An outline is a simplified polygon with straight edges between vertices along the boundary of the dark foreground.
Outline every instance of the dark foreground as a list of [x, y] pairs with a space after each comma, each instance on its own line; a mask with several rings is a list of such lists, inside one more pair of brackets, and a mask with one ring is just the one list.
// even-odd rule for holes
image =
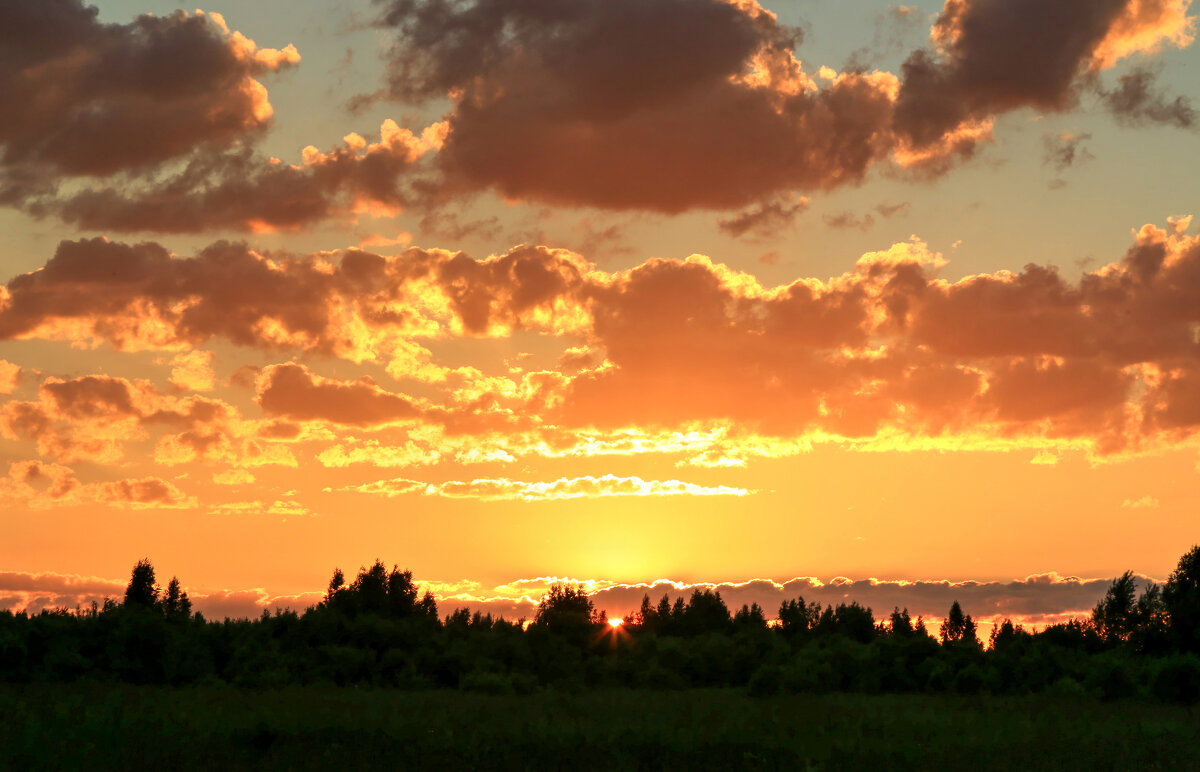
[[1134, 701], [1104, 702], [1067, 696], [999, 697], [816, 695], [752, 698], [740, 690], [544, 692], [521, 696], [313, 687], [258, 691], [221, 687], [176, 689], [157, 687], [57, 686], [0, 687], [0, 767], [7, 769], [395, 769], [483, 768], [488, 769], [934, 769], [1177, 770], [1200, 769], [1200, 711], [1190, 708]]

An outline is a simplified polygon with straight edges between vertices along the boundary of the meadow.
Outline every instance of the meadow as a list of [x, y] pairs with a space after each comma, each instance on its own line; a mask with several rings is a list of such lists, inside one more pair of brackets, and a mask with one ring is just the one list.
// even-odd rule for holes
[[222, 686], [168, 687], [81, 683], [0, 686], [0, 765], [5, 769], [427, 769], [436, 768], [616, 770], [633, 769], [799, 769], [803, 770], [912, 769], [1182, 770], [1200, 768], [1200, 714], [1194, 708], [1137, 700], [1100, 701], [1080, 695], [995, 696], [830, 694], [752, 697], [743, 689], [654, 690], [608, 689], [573, 692], [546, 688], [527, 695], [493, 695], [446, 690], [418, 691], [372, 688], [302, 687], [257, 690]]

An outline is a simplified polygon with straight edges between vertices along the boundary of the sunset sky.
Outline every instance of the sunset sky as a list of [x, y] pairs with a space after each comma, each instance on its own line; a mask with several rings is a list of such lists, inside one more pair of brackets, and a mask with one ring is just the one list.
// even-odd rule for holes
[[714, 583], [731, 603], [856, 598], [883, 616], [895, 605], [939, 617], [956, 597], [968, 612], [1046, 622], [1092, 608], [1110, 578], [1127, 569], [1161, 582], [1200, 536], [1200, 237], [1194, 220], [1200, 167], [1196, 17], [1189, 0], [944, 0], [899, 5], [866, 0], [442, 0], [220, 0], [201, 11], [154, 0], [7, 0], [0, 12], [0, 608], [35, 609], [120, 595], [136, 560], [150, 556], [163, 581], [176, 574], [210, 617], [315, 603], [336, 565], [351, 573], [377, 558], [409, 568], [448, 611], [459, 604], [525, 617], [552, 581], [584, 581], [611, 614], [627, 612], [642, 596]]

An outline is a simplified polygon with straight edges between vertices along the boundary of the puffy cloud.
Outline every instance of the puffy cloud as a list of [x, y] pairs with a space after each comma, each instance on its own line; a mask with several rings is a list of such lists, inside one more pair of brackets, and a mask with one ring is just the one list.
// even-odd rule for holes
[[113, 464], [123, 457], [125, 444], [145, 440], [162, 431], [153, 451], [156, 463], [171, 465], [199, 460], [249, 466], [268, 464], [296, 465], [295, 459], [288, 449], [259, 435], [257, 422], [244, 420], [234, 407], [218, 400], [192, 396], [181, 398], [165, 395], [150, 383], [106, 376], [92, 375], [68, 380], [50, 377], [41, 384], [38, 402], [11, 401], [0, 407], [0, 434], [10, 439], [36, 441], [40, 455], [65, 463], [82, 460]]
[[[1123, 122], [1193, 125], [1191, 105], [1159, 94], [1145, 68], [1124, 75], [1111, 91], [1099, 85], [1099, 73], [1128, 57], [1192, 43], [1190, 0], [1076, 0], [1051, 4], [1030, 0], [947, 0], [932, 30], [933, 46], [910, 54], [898, 75], [851, 66], [841, 74], [825, 66], [808, 75], [794, 53], [802, 35], [751, 0], [581, 0], [529, 3], [387, 0], [377, 22], [394, 33], [385, 89], [357, 101], [450, 99], [445, 119], [416, 131], [385, 120], [375, 141], [352, 131], [333, 149], [304, 148], [296, 164], [262, 156], [253, 145], [273, 113], [260, 77], [299, 62], [295, 48], [267, 49], [228, 29], [219, 14], [144, 16], [127, 25], [101, 25], [80, 0], [23, 1], [7, 6], [6, 28], [17, 29], [0, 82], [0, 201], [88, 229], [110, 231], [200, 232], [215, 229], [261, 232], [417, 208], [425, 231], [459, 235], [496, 230], [491, 219], [460, 226], [446, 202], [483, 191], [550, 204], [677, 213], [695, 209], [742, 210], [721, 223], [728, 233], [769, 238], [802, 210], [798, 194], [859, 184], [874, 166], [894, 162], [915, 176], [939, 176], [992, 139], [995, 116], [1021, 107], [1068, 110], [1090, 86]], [[913, 8], [898, 6], [890, 23], [911, 26], [919, 17]], [[893, 35], [875, 47], [895, 48]]]
[[363, 493], [394, 497], [412, 493], [453, 498], [493, 501], [503, 500], [546, 501], [622, 496], [744, 496], [753, 493], [745, 489], [723, 486], [706, 486], [675, 480], [644, 480], [638, 477], [620, 477], [609, 474], [598, 477], [587, 476], [543, 482], [528, 482], [505, 479], [477, 479], [469, 481], [452, 481], [434, 484], [401, 478], [380, 481], [343, 489]]
[[123, 172], [138, 172], [202, 148], [223, 148], [259, 133], [274, 111], [258, 78], [299, 62], [299, 53], [290, 45], [281, 50], [261, 48], [240, 33], [230, 31], [219, 14], [177, 12], [163, 17], [144, 15], [127, 24], [101, 24], [96, 9], [76, 0], [13, 0], [0, 9], [0, 28], [6, 29], [0, 72], [0, 196], [10, 202], [52, 188], [56, 180], [67, 177], [106, 177]]
[[[1047, 4], [1038, 0], [947, 0], [930, 33], [935, 49], [918, 50], [907, 58], [901, 69], [901, 85], [895, 108], [895, 127], [903, 141], [917, 149], [941, 146], [962, 127], [1000, 113], [1024, 107], [1060, 112], [1076, 105], [1082, 89], [1094, 81], [1099, 72], [1136, 53], [1152, 53], [1167, 44], [1183, 47], [1191, 43], [1195, 17], [1186, 16], [1190, 0], [1072, 0]], [[976, 140], [962, 142], [958, 153], [972, 153]]]
[[215, 375], [212, 368], [213, 352], [207, 351], [192, 351], [177, 355], [169, 362], [173, 368], [169, 378], [171, 383], [183, 390], [198, 391], [212, 391], [215, 387]]
[[439, 147], [444, 137], [445, 124], [433, 124], [418, 135], [388, 119], [381, 126], [380, 141], [369, 143], [358, 134], [346, 135], [343, 145], [323, 153], [313, 146], [306, 147], [299, 165], [265, 158], [251, 149], [197, 152], [181, 170], [170, 170], [126, 184], [93, 186], [76, 193], [39, 201], [29, 207], [37, 214], [52, 213], [85, 229], [117, 231], [193, 232], [220, 229], [260, 232], [304, 227], [333, 217], [390, 216], [400, 213], [411, 202], [406, 179], [418, 158]]
[[10, 506], [23, 506], [36, 509], [87, 504], [97, 504], [138, 509], [194, 508], [197, 500], [185, 494], [171, 483], [156, 477], [87, 483], [81, 483], [69, 467], [34, 460], [11, 463], [7, 477], [0, 477], [0, 501]]
[[[160, 463], [223, 459], [236, 464], [297, 462], [286, 444], [324, 441], [317, 458], [325, 465], [411, 466], [442, 460], [507, 462], [528, 455], [634, 453], [675, 433], [708, 439], [664, 444], [692, 464], [723, 466], [836, 441], [859, 447], [1027, 447], [1047, 452], [1070, 447], [1101, 454], [1148, 450], [1188, 441], [1200, 427], [1200, 368], [1195, 365], [1200, 302], [1200, 237], [1188, 235], [1190, 218], [1170, 218], [1166, 227], [1144, 226], [1123, 258], [1071, 281], [1045, 265], [943, 281], [938, 274], [946, 260], [916, 239], [863, 255], [843, 276], [770, 286], [703, 256], [650, 260], [623, 271], [603, 272], [575, 252], [523, 246], [478, 261], [461, 254], [412, 248], [389, 258], [357, 250], [304, 256], [256, 253], [243, 246], [220, 243], [191, 258], [175, 258], [153, 244], [131, 246], [98, 240], [64, 243], [45, 268], [11, 280], [0, 315], [0, 336], [109, 342], [120, 348], [182, 350], [216, 339], [312, 358], [258, 370], [255, 394], [267, 420], [249, 421], [217, 399], [168, 396], [143, 383], [99, 376], [45, 380], [35, 402], [10, 401], [0, 408], [0, 426], [9, 438], [35, 440], [48, 459], [119, 458], [119, 445], [168, 426], [155, 451]], [[542, 365], [482, 369], [444, 364], [441, 342], [464, 337], [510, 339], [535, 331]], [[321, 375], [320, 355], [380, 365], [405, 388]]]
[[13, 393], [21, 382], [21, 378], [22, 368], [18, 365], [4, 360], [0, 360], [0, 394], [9, 394]]
[[420, 410], [411, 400], [381, 389], [367, 377], [352, 383], [339, 382], [314, 375], [300, 364], [273, 365], [264, 371], [259, 383], [257, 400], [267, 414], [301, 421], [319, 419], [341, 424], [361, 426], [383, 424], [417, 418]]
[[717, 0], [590, 0], [567, 3], [515, 4], [488, 0], [452, 5], [435, 0], [408, 2], [390, 2], [380, 23], [396, 30], [397, 41], [391, 53], [388, 95], [401, 101], [450, 95], [454, 100], [446, 143], [436, 160], [448, 192], [491, 188], [508, 198], [528, 198], [550, 203], [677, 212], [692, 208], [737, 208], [786, 190], [818, 190], [856, 182], [890, 151], [890, 114], [896, 79], [886, 74], [847, 74], [823, 87], [804, 73], [792, 50], [800, 35], [754, 3]]
[[121, 349], [183, 349], [218, 337], [240, 345], [336, 354], [355, 361], [394, 354], [397, 367], [420, 369], [428, 353], [403, 338], [434, 337], [452, 333], [503, 335], [517, 328], [563, 332], [584, 328], [579, 294], [591, 265], [575, 253], [538, 247], [521, 247], [479, 262], [457, 252], [411, 249], [393, 258], [356, 250], [302, 257], [258, 253], [245, 245], [218, 241], [192, 258], [177, 258], [155, 243], [131, 245], [100, 239], [61, 242], [54, 256], [42, 269], [11, 279], [0, 312], [0, 339], [65, 339], [81, 343], [106, 341]]

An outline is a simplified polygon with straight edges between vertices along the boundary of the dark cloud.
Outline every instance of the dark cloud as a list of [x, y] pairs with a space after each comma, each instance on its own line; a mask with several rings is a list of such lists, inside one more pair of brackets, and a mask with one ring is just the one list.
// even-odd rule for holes
[[796, 217], [809, 206], [809, 198], [792, 196], [780, 198], [758, 204], [734, 216], [717, 220], [719, 229], [737, 239], [746, 235], [762, 240], [773, 238], [792, 225]]
[[864, 231], [870, 230], [874, 225], [875, 221], [873, 215], [866, 213], [860, 216], [848, 211], [844, 211], [836, 214], [828, 214], [823, 217], [824, 222], [828, 227], [836, 229], [852, 229]]
[[1187, 98], [1179, 96], [1172, 99], [1157, 88], [1155, 70], [1147, 66], [1141, 66], [1120, 77], [1116, 88], [1101, 91], [1103, 102], [1120, 123], [1131, 126], [1165, 125], [1188, 129], [1195, 126], [1196, 112]]
[[1059, 175], [1075, 165], [1081, 164], [1094, 158], [1093, 154], [1082, 145], [1092, 138], [1090, 133], [1074, 134], [1063, 132], [1058, 133], [1048, 132], [1043, 135], [1044, 154], [1043, 159], [1045, 164], [1052, 167]]
[[508, 3], [491, 0], [452, 4], [441, 0], [403, 0], [388, 4], [381, 23], [397, 31], [397, 42], [390, 55], [389, 95], [403, 101], [455, 94], [447, 141], [437, 160], [448, 190], [463, 192], [492, 188], [504, 196], [560, 204], [679, 212], [693, 208], [732, 208], [753, 204], [782, 189], [819, 189], [857, 182], [889, 150], [890, 84], [868, 76], [849, 76], [818, 90], [791, 54], [799, 34], [756, 7], [713, 0], [583, 0], [579, 2]]
[[163, 17], [144, 15], [127, 24], [101, 24], [95, 9], [75, 0], [12, 0], [0, 6], [0, 148], [0, 196], [14, 204], [36, 193], [51, 192], [56, 181], [65, 177], [107, 177], [124, 172], [139, 173], [164, 162], [189, 155], [198, 148], [224, 148], [258, 135], [271, 119], [272, 109], [257, 78], [299, 61], [296, 49], [260, 49], [240, 34], [227, 32], [220, 17], [179, 12]]
[[895, 204], [887, 204], [881, 203], [875, 207], [875, 211], [883, 217], [888, 218], [899, 215], [902, 216], [907, 215], [911, 207], [910, 202], [903, 202]]
[[268, 366], [259, 382], [257, 400], [266, 414], [301, 421], [318, 419], [346, 425], [369, 426], [415, 419], [420, 415], [420, 409], [409, 399], [383, 390], [367, 377], [351, 383], [328, 380], [313, 374], [302, 365], [288, 364]]
[[[1153, 51], [1165, 41], [1182, 42], [1190, 28], [1184, 0], [1066, 0], [1050, 3], [1039, 0], [947, 0], [931, 32], [937, 49], [914, 51], [901, 68], [902, 85], [896, 105], [895, 126], [900, 136], [917, 148], [935, 145], [959, 126], [1023, 107], [1053, 112], [1074, 108], [1084, 87], [1095, 81], [1101, 71], [1123, 57], [1139, 51]], [[1138, 103], [1138, 82], [1128, 85], [1134, 106]]]

